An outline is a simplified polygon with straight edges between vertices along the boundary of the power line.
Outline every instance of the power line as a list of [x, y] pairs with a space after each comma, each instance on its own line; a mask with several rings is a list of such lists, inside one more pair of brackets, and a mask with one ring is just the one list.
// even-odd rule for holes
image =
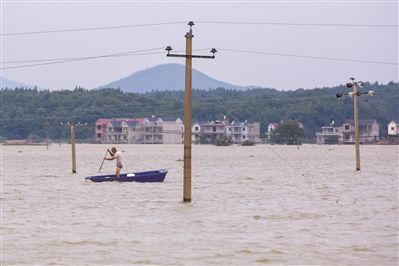
[[[261, 26], [294, 26], [317, 27], [351, 27], [374, 28], [398, 28], [399, 25], [395, 24], [365, 24], [343, 23], [303, 23], [281, 22], [258, 22], [236, 21], [197, 21], [196, 24], [208, 24], [231, 25]], [[139, 24], [135, 24], [112, 26], [98, 27], [78, 28], [64, 29], [48, 30], [34, 31], [18, 32], [4, 33], [0, 34], [0, 36], [8, 37], [9, 36], [34, 35], [39, 34], [64, 33], [72, 32], [91, 31], [104, 30], [119, 29], [134, 28], [143, 27], [164, 26], [169, 25], [184, 24], [188, 22], [184, 21], [176, 21], [174, 22], [165, 22], [155, 23]]]
[[[158, 48], [155, 48], [142, 50], [110, 54], [95, 56], [82, 57], [72, 58], [48, 59], [25, 60], [15, 61], [5, 61], [0, 64], [10, 64], [26, 62], [43, 62], [45, 63], [30, 64], [24, 65], [12, 66], [0, 67], [0, 69], [14, 69], [32, 67], [47, 65], [67, 63], [71, 62], [89, 60], [103, 58], [108, 58], [125, 56], [148, 55], [162, 54], [162, 51], [156, 52], [147, 53], [146, 51], [164, 50], [162, 46]], [[399, 65], [397, 62], [375, 61], [370, 60], [352, 59], [345, 58], [327, 57], [314, 56], [293, 54], [280, 53], [276, 53], [261, 51], [244, 50], [236, 49], [222, 48], [218, 48], [219, 51], [242, 53], [256, 54], [288, 57], [324, 60], [340, 61], [362, 63], [376, 64], [395, 65], [395, 66]], [[197, 51], [206, 49], [194, 49]]]
[[[94, 56], [90, 56], [88, 57], [76, 57], [62, 58], [58, 58], [38, 59], [22, 60], [4, 61], [0, 62], [0, 64], [8, 64], [25, 63], [44, 62], [54, 61], [58, 61], [84, 59], [90, 59]], [[165, 47], [161, 47], [157, 48], [154, 48], [142, 50], [134, 51], [123, 52], [112, 54], [108, 54], [110, 55], [109, 56], [113, 55], [117, 56], [118, 55], [122, 56], [131, 54], [132, 53], [149, 51], [156, 50], [163, 50], [164, 48]], [[193, 49], [193, 51], [207, 50], [211, 50], [209, 48], [206, 48], [202, 49]], [[108, 55], [101, 55], [97, 57], [107, 57]], [[181, 52], [183, 51], [179, 51], [177, 52]]]
[[357, 24], [349, 23], [345, 24], [335, 23], [297, 23], [275, 22], [256, 22], [234, 21], [198, 21], [195, 23], [202, 24], [200, 23], [207, 24], [214, 24], [237, 25], [246, 25], [250, 26], [254, 25], [275, 26], [301, 26], [316, 27], [314, 26], [321, 27], [363, 27], [394, 28], [398, 28], [399, 25], [395, 24]]
[[149, 51], [162, 50], [163, 50], [163, 46], [158, 48], [154, 48], [142, 50], [133, 51], [111, 54], [101, 55], [97, 56], [81, 57], [74, 58], [52, 59], [45, 59], [31, 60], [11, 61], [1, 62], [1, 64], [8, 64], [22, 62], [46, 62], [44, 63], [31, 64], [23, 65], [3, 67], [0, 67], [0, 69], [11, 69], [31, 67], [46, 65], [66, 63], [70, 62], [88, 60], [103, 58], [107, 58], [125, 56], [148, 55], [159, 54], [164, 52], [153, 52], [149, 53]]
[[220, 51], [233, 52], [241, 53], [258, 54], [266, 55], [279, 56], [291, 57], [298, 58], [317, 59], [322, 60], [345, 61], [348, 62], [367, 63], [376, 64], [399, 65], [397, 62], [374, 61], [370, 60], [350, 59], [345, 58], [325, 57], [316, 56], [300, 55], [295, 54], [277, 53], [268, 52], [260, 51], [242, 50], [236, 49], [220, 48], [216, 48]]
[[56, 33], [75, 32], [86, 31], [107, 30], [114, 29], [133, 28], [140, 27], [161, 26], [168, 25], [183, 24], [187, 22], [183, 21], [178, 21], [176, 22], [166, 22], [158, 23], [138, 24], [128, 25], [112, 26], [102, 27], [80, 28], [66, 29], [52, 30], [34, 31], [26, 32], [22, 32], [6, 33], [0, 34], [0, 36], [9, 36], [28, 35], [43, 34]]

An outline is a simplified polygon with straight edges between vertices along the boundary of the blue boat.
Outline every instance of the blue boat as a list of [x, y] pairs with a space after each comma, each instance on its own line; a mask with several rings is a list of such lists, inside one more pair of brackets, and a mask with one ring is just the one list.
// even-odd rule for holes
[[105, 182], [109, 181], [128, 182], [163, 182], [165, 178], [168, 171], [164, 169], [159, 169], [161, 170], [148, 171], [144, 172], [126, 173], [122, 174], [121, 173], [119, 177], [116, 177], [116, 175], [105, 175], [93, 176], [85, 177], [85, 180], [90, 180], [94, 182]]

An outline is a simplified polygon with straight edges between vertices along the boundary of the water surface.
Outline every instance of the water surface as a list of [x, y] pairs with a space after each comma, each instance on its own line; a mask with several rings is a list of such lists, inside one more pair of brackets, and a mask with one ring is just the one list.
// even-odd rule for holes
[[[71, 174], [71, 145], [51, 145], [48, 150], [43, 146], [3, 146], [1, 180], [2, 220], [1, 224], [2, 246], [2, 265], [18, 264], [97, 265], [106, 264], [205, 265], [319, 264], [340, 265], [398, 265], [398, 146], [361, 146], [362, 171], [355, 171], [354, 146], [304, 145], [300, 147], [260, 145], [252, 147], [219, 147], [194, 144], [192, 159], [192, 203], [182, 203], [183, 145], [118, 145], [124, 157], [125, 171], [142, 171], [166, 168], [169, 172], [164, 183], [95, 183], [83, 180], [85, 176], [97, 174], [107, 146], [84, 144], [77, 145], [77, 174]], [[115, 162], [105, 161], [102, 173], [114, 173]]]

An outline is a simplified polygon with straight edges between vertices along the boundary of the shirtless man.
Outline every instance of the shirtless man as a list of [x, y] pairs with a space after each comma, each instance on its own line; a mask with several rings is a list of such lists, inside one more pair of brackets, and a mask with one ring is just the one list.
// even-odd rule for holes
[[119, 177], [120, 177], [120, 171], [122, 168], [123, 167], [122, 162], [122, 155], [120, 151], [116, 151], [118, 150], [114, 147], [112, 147], [110, 151], [108, 148], [108, 152], [110, 153], [111, 157], [107, 158], [104, 159], [108, 160], [112, 160], [116, 159], [116, 176]]

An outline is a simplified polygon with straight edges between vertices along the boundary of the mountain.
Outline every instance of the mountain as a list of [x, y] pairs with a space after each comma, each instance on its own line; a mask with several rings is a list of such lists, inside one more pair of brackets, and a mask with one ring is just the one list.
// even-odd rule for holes
[[12, 89], [19, 87], [31, 88], [36, 87], [31, 85], [26, 85], [26, 84], [11, 80], [6, 79], [0, 76], [1, 88], [14, 88]]
[[[172, 63], [170, 64], [165, 64], [159, 65], [139, 71], [129, 76], [99, 87], [102, 88], [120, 88], [122, 91], [139, 93], [157, 90], [161, 91], [168, 90], [184, 90], [185, 86], [185, 66], [181, 64]], [[228, 89], [242, 90], [246, 89], [257, 88], [256, 86], [240, 86], [220, 81], [208, 76], [201, 72], [194, 69], [192, 71], [192, 88], [208, 90], [210, 88], [215, 88], [222, 87]]]

